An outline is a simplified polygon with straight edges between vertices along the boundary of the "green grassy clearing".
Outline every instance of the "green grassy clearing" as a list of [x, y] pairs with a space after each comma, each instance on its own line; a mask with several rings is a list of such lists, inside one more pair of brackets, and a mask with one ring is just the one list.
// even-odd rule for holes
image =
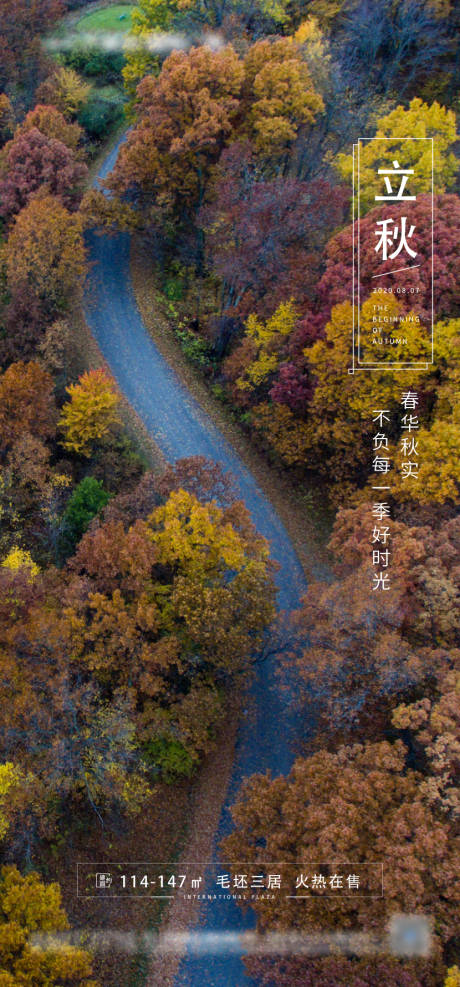
[[122, 3], [99, 5], [92, 3], [78, 11], [74, 11], [64, 16], [47, 36], [50, 39], [61, 38], [71, 32], [77, 41], [78, 35], [93, 34], [126, 34], [131, 30], [132, 14], [136, 7], [134, 3]]
[[86, 13], [79, 19], [75, 25], [75, 31], [79, 33], [107, 32], [108, 33], [116, 32], [121, 33], [126, 33], [130, 30], [132, 13], [135, 8], [133, 4], [113, 4]]

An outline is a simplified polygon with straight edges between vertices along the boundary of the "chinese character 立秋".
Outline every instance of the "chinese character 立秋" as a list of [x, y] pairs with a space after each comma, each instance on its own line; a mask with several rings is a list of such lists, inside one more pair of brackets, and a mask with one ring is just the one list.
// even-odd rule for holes
[[[375, 235], [379, 237], [378, 242], [374, 249], [376, 253], [382, 250], [382, 261], [389, 259], [395, 259], [404, 249], [410, 257], [415, 258], [418, 252], [412, 250], [407, 241], [412, 237], [416, 227], [412, 224], [408, 230], [406, 230], [407, 217], [401, 217], [401, 226], [395, 225], [393, 219], [386, 219], [377, 221], [377, 227], [381, 226], [381, 230], [375, 229]], [[394, 246], [395, 248], [392, 253], [388, 253], [388, 249]], [[395, 245], [395, 240], [399, 235], [399, 242]], [[394, 227], [390, 230], [390, 224]]]
[[[408, 179], [408, 175], [414, 174], [414, 169], [402, 169], [398, 161], [393, 159], [393, 169], [384, 168], [378, 169], [378, 174], [384, 176], [384, 183], [388, 194], [374, 197], [375, 201], [412, 201], [416, 200], [416, 196], [408, 195], [403, 195]], [[395, 194], [389, 177], [397, 175], [401, 176], [400, 181], [399, 188], [396, 194]]]
[[402, 437], [401, 442], [401, 450], [404, 455], [411, 455], [418, 456], [418, 442], [416, 439], [407, 437]]

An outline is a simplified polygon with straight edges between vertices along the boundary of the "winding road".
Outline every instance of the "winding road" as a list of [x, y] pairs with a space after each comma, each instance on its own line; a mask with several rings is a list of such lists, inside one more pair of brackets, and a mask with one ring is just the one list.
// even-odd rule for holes
[[[184, 456], [203, 455], [217, 462], [232, 475], [235, 486], [250, 512], [256, 527], [269, 540], [272, 556], [281, 566], [277, 578], [280, 608], [290, 611], [297, 606], [306, 586], [303, 570], [281, 520], [245, 465], [162, 356], [144, 326], [133, 293], [130, 274], [130, 244], [128, 235], [108, 236], [92, 233], [88, 237], [91, 266], [85, 299], [85, 314], [88, 325], [121, 389], [170, 463]], [[276, 681], [276, 661], [269, 660], [259, 666], [252, 688], [254, 715], [242, 719], [232, 775], [216, 837], [216, 845], [230, 827], [229, 808], [243, 779], [254, 772], [263, 772], [269, 768], [276, 775], [288, 773], [293, 760], [293, 746], [300, 727]], [[182, 962], [176, 983], [177, 987], [202, 987], [203, 982], [219, 987], [248, 987], [251, 982], [245, 973], [240, 954], [197, 956], [190, 947]], [[199, 925], [201, 931], [216, 932], [220, 929], [236, 932], [254, 926], [254, 917], [251, 913], [243, 915], [237, 904], [212, 902]], [[100, 169], [98, 178], [104, 178], [113, 167], [120, 147], [120, 140]]]

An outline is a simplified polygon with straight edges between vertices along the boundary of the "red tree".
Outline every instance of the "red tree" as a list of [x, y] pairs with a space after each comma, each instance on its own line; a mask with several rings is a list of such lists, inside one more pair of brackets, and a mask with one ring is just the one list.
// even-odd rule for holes
[[[435, 197], [434, 252], [434, 305], [438, 318], [454, 313], [460, 303], [460, 249], [457, 232], [460, 221], [460, 197], [452, 194], [443, 194]], [[430, 195], [422, 194], [411, 207], [411, 221], [416, 227], [412, 242], [420, 257], [421, 265], [406, 274], [407, 284], [419, 289], [418, 293], [397, 296], [406, 310], [413, 309], [424, 315], [431, 309], [428, 293], [431, 282], [426, 273], [431, 267], [431, 233], [432, 203]], [[349, 226], [329, 241], [326, 250], [326, 270], [318, 286], [319, 301], [326, 317], [334, 305], [350, 299], [352, 295], [353, 226]], [[400, 207], [393, 204], [382, 209], [371, 210], [360, 223], [361, 257], [361, 270], [368, 270], [370, 274], [375, 266], [375, 219], [395, 218]], [[363, 296], [367, 297], [374, 285], [371, 278], [362, 278]], [[394, 276], [388, 275], [385, 279], [386, 285], [390, 287], [396, 283]], [[386, 261], [381, 270], [390, 269], [394, 262]]]
[[283, 363], [280, 367], [277, 379], [270, 391], [270, 396], [272, 400], [282, 405], [287, 405], [293, 413], [301, 415], [306, 413], [308, 404], [313, 392], [313, 387], [311, 379], [306, 368], [301, 366], [297, 366], [293, 363]]
[[259, 315], [270, 315], [280, 303], [290, 297], [303, 304], [310, 294], [319, 274], [320, 252], [328, 232], [341, 223], [347, 194], [342, 188], [333, 188], [323, 180], [305, 182], [283, 177], [264, 180], [250, 145], [237, 143], [223, 152], [218, 169], [213, 203], [200, 210], [201, 223], [206, 232], [209, 258], [224, 287], [224, 308], [236, 308], [243, 317], [255, 309]]
[[287, 406], [294, 415], [303, 417], [307, 414], [308, 404], [312, 396], [314, 387], [313, 381], [304, 351], [308, 347], [320, 336], [322, 328], [322, 317], [309, 311], [299, 322], [286, 341], [285, 354], [285, 362], [281, 363], [274, 382], [270, 392], [270, 397], [275, 403]]
[[78, 206], [80, 190], [79, 186], [87, 172], [86, 165], [75, 160], [74, 153], [61, 141], [52, 137], [48, 137], [35, 127], [16, 136], [5, 149], [5, 155], [0, 184], [0, 215], [7, 220], [19, 212], [39, 190], [58, 197], [67, 208], [73, 209]]
[[37, 83], [37, 70], [43, 62], [43, 50], [37, 36], [44, 32], [62, 13], [65, 6], [60, 0], [37, 0], [33, 4], [26, 0], [5, 0], [1, 9], [0, 40], [0, 87], [11, 90], [18, 81], [28, 84], [33, 89]]

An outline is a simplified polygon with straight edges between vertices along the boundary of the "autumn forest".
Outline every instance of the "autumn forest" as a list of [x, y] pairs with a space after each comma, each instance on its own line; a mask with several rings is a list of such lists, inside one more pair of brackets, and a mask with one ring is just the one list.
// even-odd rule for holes
[[[1, 0], [0, 41], [0, 987], [251, 987], [459, 987], [460, 547], [460, 372], [459, 8], [454, 0], [143, 0], [136, 5], [74, 0]], [[189, 861], [221, 861], [235, 887], [244, 860], [263, 873], [270, 862], [383, 862], [383, 896], [259, 896], [234, 904], [225, 931], [254, 929], [260, 939], [360, 933], [364, 941], [309, 953], [293, 948], [192, 959], [188, 946], [159, 959], [139, 942], [143, 932], [221, 928], [210, 907], [175, 914], [175, 903], [77, 896], [75, 876], [78, 861]], [[376, 276], [389, 323], [400, 327], [390, 351], [377, 345], [372, 372], [350, 372], [357, 323], [364, 340], [375, 342]], [[387, 934], [395, 915], [424, 917], [430, 948], [416, 952], [362, 945]], [[377, 228], [385, 235], [396, 214], [409, 258], [403, 288], [388, 257], [375, 275]], [[398, 196], [381, 206], [379, 177], [402, 169], [417, 183], [406, 228]], [[358, 207], [353, 195], [361, 139]], [[360, 251], [360, 294], [356, 303], [356, 260]], [[433, 331], [433, 357], [420, 325]], [[116, 949], [106, 945], [114, 928], [121, 936]], [[120, 946], [124, 933], [134, 934], [134, 948]], [[57, 936], [37, 949], [37, 933]]]

